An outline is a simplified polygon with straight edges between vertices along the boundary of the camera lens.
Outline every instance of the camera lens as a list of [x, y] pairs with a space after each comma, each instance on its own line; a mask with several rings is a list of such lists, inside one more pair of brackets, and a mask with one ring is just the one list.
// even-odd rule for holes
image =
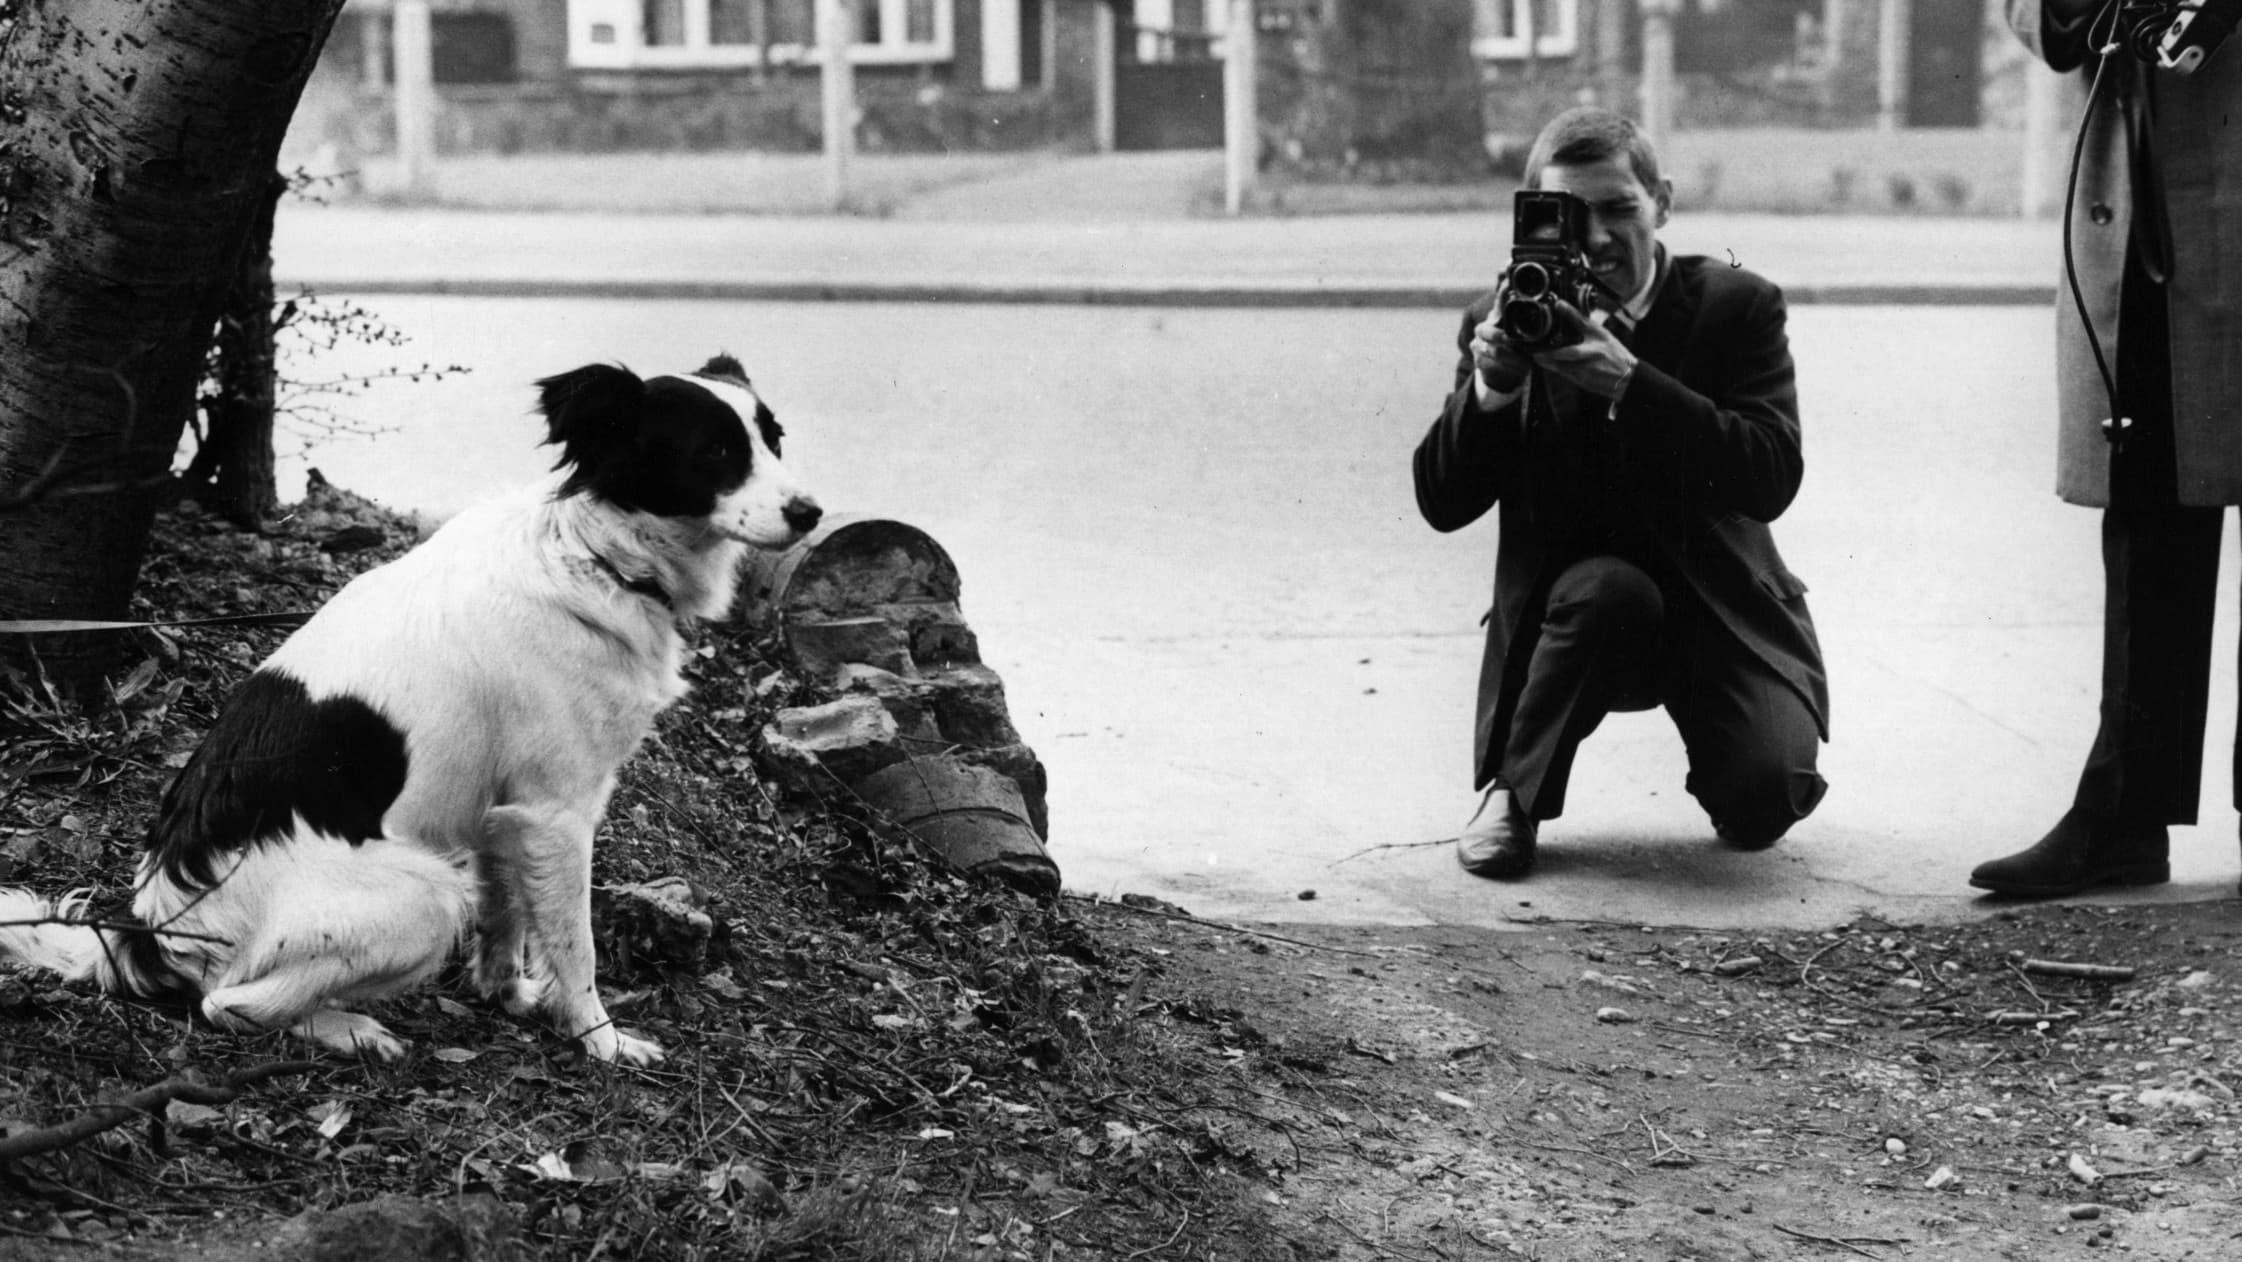
[[1505, 303], [1499, 324], [1501, 328], [1519, 343], [1529, 346], [1538, 346], [1550, 340], [1555, 333], [1556, 325], [1554, 308], [1544, 301], [1513, 299]]
[[1527, 261], [1516, 263], [1511, 270], [1508, 285], [1511, 295], [1526, 299], [1539, 299], [1549, 294], [1553, 285], [1553, 278], [1546, 267], [1536, 262]]

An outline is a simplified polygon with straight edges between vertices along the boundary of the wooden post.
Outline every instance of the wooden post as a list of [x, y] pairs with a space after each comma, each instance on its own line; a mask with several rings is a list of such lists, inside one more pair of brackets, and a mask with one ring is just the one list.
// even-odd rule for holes
[[1093, 27], [1094, 141], [1097, 152], [1112, 152], [1116, 146], [1116, 97], [1117, 19], [1114, 6], [1106, 0], [1099, 0], [1094, 4]]
[[1225, 206], [1230, 215], [1242, 214], [1246, 197], [1254, 181], [1258, 164], [1257, 56], [1258, 46], [1255, 0], [1230, 0], [1224, 43], [1226, 189]]
[[1878, 125], [1881, 130], [1890, 131], [1901, 129], [1906, 123], [1908, 66], [1910, 42], [1909, 20], [1910, 16], [1909, 0], [1880, 0], [1878, 35]]
[[1642, 44], [1641, 127], [1655, 144], [1665, 145], [1671, 138], [1675, 106], [1674, 48], [1673, 23], [1681, 0], [1641, 0], [1640, 7], [1643, 24]]
[[432, 183], [434, 155], [434, 104], [432, 36], [429, 0], [396, 0], [393, 12], [392, 46], [394, 67], [393, 102], [397, 155], [403, 194], [416, 199], [426, 196]]
[[846, 209], [849, 196], [849, 169], [854, 151], [855, 94], [849, 52], [857, 33], [853, 0], [818, 0], [817, 25], [822, 62], [821, 71], [822, 124], [829, 206], [835, 210]]
[[1625, 22], [1627, 13], [1623, 0], [1597, 0], [1588, 12], [1592, 13], [1598, 104], [1606, 108], [1621, 109], [1626, 75], [1625, 55]]
[[1823, 31], [1822, 104], [1833, 111], [1842, 96], [1840, 87], [1850, 45], [1847, 27], [1850, 20], [1848, 0], [1823, 0]]

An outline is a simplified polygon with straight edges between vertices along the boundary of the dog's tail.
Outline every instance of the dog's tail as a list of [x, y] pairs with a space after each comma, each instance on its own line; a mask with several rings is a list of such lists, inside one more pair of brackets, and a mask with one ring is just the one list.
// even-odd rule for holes
[[90, 982], [111, 993], [161, 1002], [191, 1001], [198, 989], [170, 966], [161, 949], [161, 935], [127, 910], [112, 916], [93, 916], [90, 896], [82, 890], [52, 901], [21, 889], [0, 889], [0, 962], [49, 971], [69, 981]]

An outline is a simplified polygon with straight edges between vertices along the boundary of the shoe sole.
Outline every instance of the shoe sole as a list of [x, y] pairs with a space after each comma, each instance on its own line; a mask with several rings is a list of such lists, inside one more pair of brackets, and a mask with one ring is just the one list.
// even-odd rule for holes
[[2091, 874], [2074, 882], [2046, 885], [2020, 885], [1989, 882], [1972, 876], [1968, 883], [1973, 887], [2003, 896], [2021, 898], [2044, 898], [2061, 897], [2097, 888], [2116, 887], [2140, 887], [2170, 883], [2169, 865], [2112, 869]]
[[1535, 865], [1534, 856], [1530, 852], [1521, 859], [1499, 862], [1482, 862], [1477, 864], [1459, 861], [1460, 865], [1466, 873], [1483, 878], [1501, 880], [1511, 880], [1527, 876]]

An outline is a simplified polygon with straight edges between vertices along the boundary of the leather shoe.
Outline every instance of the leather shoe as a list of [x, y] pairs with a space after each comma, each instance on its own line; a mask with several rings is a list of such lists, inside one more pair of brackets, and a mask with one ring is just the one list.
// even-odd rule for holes
[[2038, 843], [2022, 851], [1979, 865], [1968, 878], [1971, 886], [2005, 896], [2024, 898], [2052, 898], [2105, 886], [2140, 886], [2166, 883], [2170, 880], [2168, 830], [2162, 825], [2118, 822], [2073, 807]]
[[1526, 875], [1534, 864], [1536, 845], [1536, 825], [1517, 804], [1509, 787], [1498, 781], [1489, 787], [1479, 808], [1458, 838], [1458, 860], [1468, 873], [1495, 879], [1515, 879]]

